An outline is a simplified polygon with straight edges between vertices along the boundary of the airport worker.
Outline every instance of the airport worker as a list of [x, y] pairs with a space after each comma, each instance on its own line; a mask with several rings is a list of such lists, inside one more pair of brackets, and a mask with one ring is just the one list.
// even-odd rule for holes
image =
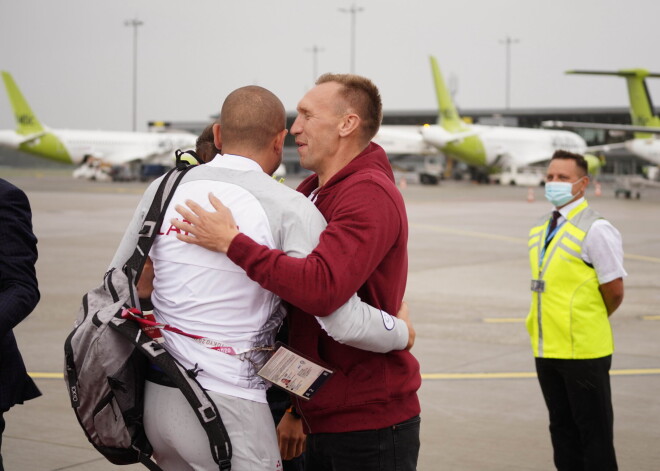
[[209, 196], [216, 211], [207, 211], [194, 200], [177, 209], [187, 222], [172, 221], [181, 231], [179, 239], [224, 253], [254, 280], [295, 306], [290, 315], [290, 343], [293, 348], [336, 372], [308, 403], [294, 397], [296, 412], [301, 416], [308, 436], [305, 457], [307, 470], [415, 470], [419, 451], [420, 405], [417, 394], [421, 379], [418, 362], [409, 351], [394, 351], [386, 354], [363, 351], [339, 343], [329, 337], [311, 317], [303, 314], [300, 309], [320, 315], [330, 313], [356, 291], [365, 302], [389, 312], [396, 312], [401, 304], [406, 284], [408, 223], [403, 199], [395, 184], [390, 164], [383, 149], [371, 141], [378, 130], [382, 117], [382, 105], [377, 87], [369, 79], [351, 74], [324, 74], [298, 104], [298, 115], [292, 126], [302, 166], [314, 172], [297, 189], [314, 202], [329, 223], [317, 247], [308, 257], [300, 259], [287, 256], [254, 240], [233, 221], [232, 214], [217, 198]]
[[590, 206], [584, 196], [589, 182], [587, 163], [583, 156], [559, 150], [555, 152], [547, 169], [545, 196], [556, 209], [536, 223], [529, 235], [532, 301], [526, 324], [530, 335], [539, 383], [549, 412], [550, 431], [554, 452], [554, 463], [558, 470], [572, 470], [609, 471], [617, 469], [613, 438], [613, 414], [609, 374], [614, 346], [609, 318], [621, 304], [624, 292], [623, 281], [625, 275], [621, 235], [613, 226]]
[[[5, 423], [3, 414], [16, 404], [42, 395], [28, 374], [12, 330], [31, 313], [38, 303], [40, 296], [35, 268], [35, 264], [38, 254], [36, 245], [37, 240], [33, 232], [30, 204], [24, 192], [4, 179], [0, 179], [0, 255], [0, 450]], [[4, 470], [0, 454], [0, 471]]]
[[[179, 231], [167, 221], [161, 227], [150, 253], [153, 269], [146, 267], [138, 287], [140, 298], [150, 298], [156, 320], [233, 348], [218, 352], [179, 334], [163, 331], [165, 348], [187, 368], [198, 370], [197, 378], [217, 405], [232, 443], [232, 470], [281, 470], [280, 453], [275, 427], [266, 399], [267, 382], [255, 374], [269, 355], [263, 348], [272, 345], [275, 332], [284, 315], [279, 298], [252, 281], [224, 255], [179, 241], [175, 236]], [[177, 216], [173, 206], [190, 198], [201, 199], [211, 192], [225, 199], [238, 216], [242, 229], [261, 243], [299, 257], [307, 255], [316, 245], [326, 222], [313, 204], [300, 194], [268, 177], [281, 163], [283, 143], [286, 132], [286, 115], [283, 105], [275, 95], [261, 87], [249, 86], [233, 91], [223, 103], [218, 124], [213, 127], [215, 146], [225, 153], [189, 171], [177, 188], [164, 220]], [[154, 449], [154, 458], [164, 470], [216, 470], [205, 433], [188, 402], [179, 390], [168, 386], [167, 379], [152, 368], [145, 389], [145, 431]], [[379, 351], [404, 348], [413, 341], [414, 330], [407, 327], [406, 322], [370, 307], [371, 318], [364, 312], [365, 306], [355, 295], [339, 311], [323, 319], [324, 328], [339, 339]], [[121, 267], [133, 251], [143, 219], [158, 185], [158, 180], [147, 189], [110, 266]], [[299, 444], [292, 448], [301, 453], [304, 437], [300, 420], [287, 413], [285, 427], [298, 431], [285, 436]]]

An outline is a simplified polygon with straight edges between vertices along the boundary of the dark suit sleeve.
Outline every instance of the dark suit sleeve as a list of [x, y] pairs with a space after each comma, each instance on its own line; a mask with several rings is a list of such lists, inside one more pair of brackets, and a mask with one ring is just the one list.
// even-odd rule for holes
[[26, 317], [36, 306], [40, 297], [35, 269], [35, 263], [37, 259], [37, 240], [32, 231], [31, 212], [29, 202], [23, 191], [0, 179], [0, 338], [2, 338]]

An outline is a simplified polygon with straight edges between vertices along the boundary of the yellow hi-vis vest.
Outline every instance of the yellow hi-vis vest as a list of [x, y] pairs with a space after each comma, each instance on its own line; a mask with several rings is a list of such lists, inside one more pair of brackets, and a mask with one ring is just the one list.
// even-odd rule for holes
[[583, 240], [594, 221], [602, 217], [589, 208], [586, 200], [568, 213], [567, 221], [558, 227], [552, 240], [544, 251], [550, 214], [540, 221], [530, 230], [528, 246], [532, 276], [532, 301], [526, 323], [535, 357], [563, 359], [585, 359], [598, 358], [612, 354], [614, 347], [612, 333], [605, 304], [600, 293], [596, 270], [581, 259]]

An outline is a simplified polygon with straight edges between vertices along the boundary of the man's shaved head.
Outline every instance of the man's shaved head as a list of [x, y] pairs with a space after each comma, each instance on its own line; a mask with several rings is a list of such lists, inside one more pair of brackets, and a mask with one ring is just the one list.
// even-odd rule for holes
[[222, 107], [219, 122], [221, 129], [223, 148], [238, 146], [249, 149], [260, 150], [269, 145], [275, 136], [286, 128], [286, 113], [282, 102], [271, 92], [259, 86], [247, 86], [238, 89], [229, 94], [225, 100]]

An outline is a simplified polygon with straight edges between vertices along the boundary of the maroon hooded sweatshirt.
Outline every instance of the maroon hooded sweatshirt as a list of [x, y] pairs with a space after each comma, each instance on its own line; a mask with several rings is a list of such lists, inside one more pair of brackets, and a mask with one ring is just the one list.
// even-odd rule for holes
[[[380, 146], [372, 142], [367, 148], [328, 181], [318, 192], [315, 204], [328, 222], [317, 247], [308, 257], [301, 259], [286, 256], [282, 251], [269, 249], [240, 233], [232, 242], [227, 254], [233, 262], [245, 269], [249, 277], [296, 307], [290, 310], [290, 347], [335, 371], [333, 375], [309, 402], [300, 400], [297, 405], [308, 433], [333, 433], [383, 428], [402, 422], [419, 414], [420, 406], [416, 392], [421, 384], [419, 364], [410, 351], [396, 351], [385, 354], [363, 351], [337, 342], [328, 336], [313, 316], [326, 316], [335, 311], [356, 291], [362, 300], [391, 314], [396, 314], [400, 308], [406, 286], [408, 222], [404, 202], [394, 183], [394, 178], [387, 156]], [[301, 183], [297, 190], [308, 196], [318, 186], [318, 176], [312, 175]]]

